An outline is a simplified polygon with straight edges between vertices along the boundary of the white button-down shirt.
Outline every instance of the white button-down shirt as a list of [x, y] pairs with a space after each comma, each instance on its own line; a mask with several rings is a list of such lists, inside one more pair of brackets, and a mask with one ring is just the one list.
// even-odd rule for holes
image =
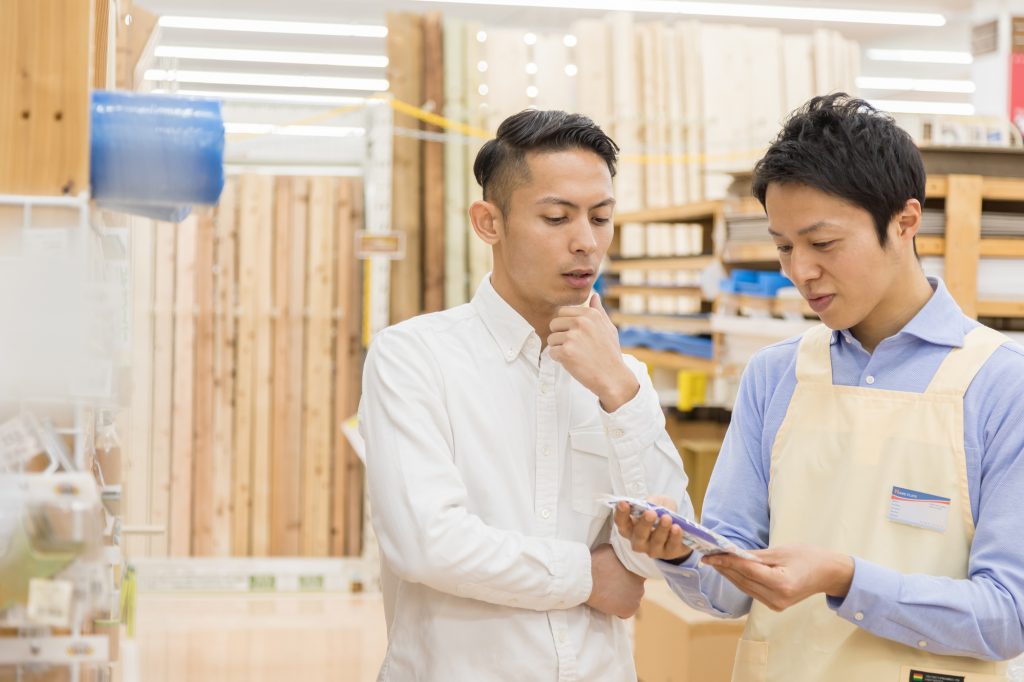
[[652, 493], [667, 494], [680, 501], [680, 510], [693, 517], [680, 458], [664, 428], [664, 416], [643, 364], [624, 356], [642, 384], [638, 395], [614, 413], [604, 413], [597, 398], [551, 358], [532, 327], [496, 293], [486, 277], [471, 303], [443, 312], [421, 316], [383, 331], [373, 341], [366, 362], [359, 424], [366, 442], [368, 484], [374, 528], [379, 538], [389, 645], [380, 681], [558, 680], [636, 680], [625, 623], [583, 605], [591, 593], [590, 549], [610, 540], [625, 566], [651, 578], [661, 575], [650, 559], [632, 552], [610, 523], [610, 511], [594, 499], [607, 492], [642, 497]]

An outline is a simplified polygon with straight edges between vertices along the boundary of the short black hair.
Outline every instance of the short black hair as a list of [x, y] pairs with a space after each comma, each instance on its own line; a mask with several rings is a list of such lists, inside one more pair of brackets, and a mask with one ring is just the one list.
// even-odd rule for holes
[[767, 189], [770, 183], [793, 183], [802, 184], [846, 200], [870, 213], [874, 221], [880, 245], [886, 247], [889, 222], [902, 210], [908, 200], [914, 198], [923, 204], [925, 199], [925, 172], [921, 155], [909, 134], [898, 126], [892, 118], [864, 101], [840, 92], [815, 97], [791, 115], [778, 136], [754, 168], [753, 193], [764, 207]]
[[555, 110], [527, 109], [509, 117], [500, 124], [495, 138], [485, 143], [477, 154], [473, 169], [475, 177], [483, 190], [483, 198], [496, 204], [505, 216], [508, 212], [508, 203], [513, 191], [530, 180], [529, 168], [525, 157], [528, 152], [554, 152], [572, 149], [591, 150], [605, 161], [613, 178], [616, 172], [616, 163], [619, 147], [596, 123], [584, 115]]

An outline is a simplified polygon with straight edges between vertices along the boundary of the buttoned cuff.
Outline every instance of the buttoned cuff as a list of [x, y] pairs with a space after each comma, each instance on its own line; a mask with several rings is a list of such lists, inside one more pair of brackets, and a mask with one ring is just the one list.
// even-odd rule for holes
[[858, 626], [868, 630], [876, 630], [884, 625], [898, 600], [901, 576], [898, 572], [854, 556], [854, 574], [849, 592], [845, 598], [826, 597], [827, 604], [838, 616]]
[[709, 598], [702, 590], [702, 582], [699, 568], [701, 555], [697, 552], [693, 552], [684, 562], [678, 565], [659, 560], [655, 562], [658, 568], [664, 576], [667, 583], [675, 594], [692, 607], [704, 612], [721, 617], [728, 617], [729, 614], [714, 607]]
[[554, 589], [556, 594], [562, 595], [555, 608], [572, 608], [584, 603], [589, 599], [593, 588], [592, 582], [591, 561], [590, 549], [583, 543], [572, 542], [566, 544], [564, 552], [560, 551], [553, 564]]

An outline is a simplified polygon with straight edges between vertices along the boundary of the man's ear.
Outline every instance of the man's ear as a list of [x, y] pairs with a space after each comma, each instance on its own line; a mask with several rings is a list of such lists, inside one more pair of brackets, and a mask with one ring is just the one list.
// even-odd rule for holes
[[479, 200], [472, 203], [469, 209], [469, 214], [473, 229], [479, 238], [487, 244], [493, 246], [500, 241], [504, 233], [503, 216], [497, 206], [487, 201]]
[[922, 210], [920, 202], [916, 199], [908, 199], [897, 218], [898, 237], [902, 240], [912, 241], [917, 234], [921, 226]]

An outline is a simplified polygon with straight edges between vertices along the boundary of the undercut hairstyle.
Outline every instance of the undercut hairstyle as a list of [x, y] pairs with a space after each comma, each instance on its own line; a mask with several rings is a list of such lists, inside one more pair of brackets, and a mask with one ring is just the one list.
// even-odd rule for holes
[[616, 175], [616, 164], [619, 146], [587, 116], [554, 110], [547, 111], [528, 109], [505, 119], [498, 128], [495, 138], [486, 142], [477, 154], [473, 169], [476, 180], [482, 187], [484, 200], [496, 204], [503, 215], [508, 215], [510, 198], [514, 190], [530, 181], [530, 171], [526, 157], [529, 152], [556, 152], [577, 149], [592, 151], [605, 161], [612, 177]]
[[835, 93], [815, 97], [791, 115], [778, 136], [754, 168], [753, 193], [764, 207], [768, 185], [792, 183], [805, 185], [845, 200], [865, 210], [872, 216], [880, 245], [886, 247], [889, 222], [901, 212], [908, 200], [916, 199], [923, 205], [925, 198], [925, 172], [920, 153], [909, 134], [898, 126], [890, 116], [877, 110], [862, 99], [853, 98], [845, 93]]

